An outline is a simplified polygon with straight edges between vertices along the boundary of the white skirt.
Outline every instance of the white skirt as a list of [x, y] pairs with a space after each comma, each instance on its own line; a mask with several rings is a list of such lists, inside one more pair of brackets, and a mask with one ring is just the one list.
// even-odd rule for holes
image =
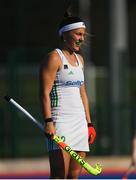
[[[71, 147], [74, 151], [80, 151], [87, 152], [89, 151], [88, 136], [88, 129], [86, 120], [83, 115], [82, 117], [81, 114], [78, 118], [77, 114], [75, 118], [75, 116], [67, 120], [65, 116], [65, 122], [56, 122], [54, 123], [56, 131], [56, 134], [60, 136], [67, 145]], [[48, 139], [47, 140], [47, 145], [48, 151], [50, 151], [55, 150], [60, 148], [52, 141], [53, 140]]]

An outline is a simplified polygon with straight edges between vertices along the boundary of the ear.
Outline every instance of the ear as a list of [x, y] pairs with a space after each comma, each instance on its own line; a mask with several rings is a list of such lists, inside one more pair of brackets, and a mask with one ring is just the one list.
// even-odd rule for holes
[[66, 37], [67, 39], [66, 35], [65, 31], [62, 35], [62, 39], [66, 41]]
[[65, 31], [62, 35], [62, 39], [64, 43], [65, 42], [67, 41], [67, 33]]

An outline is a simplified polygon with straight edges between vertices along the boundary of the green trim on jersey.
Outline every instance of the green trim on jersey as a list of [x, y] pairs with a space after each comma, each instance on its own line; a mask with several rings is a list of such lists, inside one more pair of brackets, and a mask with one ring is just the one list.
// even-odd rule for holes
[[51, 107], [58, 107], [58, 97], [57, 84], [55, 80], [54, 83], [54, 84], [50, 94], [51, 103]]

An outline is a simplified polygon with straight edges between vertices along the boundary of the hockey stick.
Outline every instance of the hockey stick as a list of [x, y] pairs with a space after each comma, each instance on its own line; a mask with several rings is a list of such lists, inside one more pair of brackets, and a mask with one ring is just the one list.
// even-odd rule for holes
[[[90, 165], [84, 160], [83, 160], [81, 156], [79, 155], [66, 144], [63, 142], [61, 138], [57, 135], [53, 135], [51, 138], [55, 143], [69, 154], [72, 158], [76, 160], [77, 164], [78, 163], [91, 174], [96, 175], [100, 174], [102, 170], [102, 168], [100, 164], [97, 164], [93, 167]], [[7, 96], [4, 97], [6, 101], [7, 101], [15, 107], [22, 112], [34, 123], [44, 132], [44, 126], [38, 121], [27, 111], [15, 101], [11, 98]]]

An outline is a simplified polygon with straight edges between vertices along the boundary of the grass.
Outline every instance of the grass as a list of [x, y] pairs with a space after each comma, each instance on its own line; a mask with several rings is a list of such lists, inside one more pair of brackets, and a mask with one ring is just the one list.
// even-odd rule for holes
[[[19, 157], [38, 156], [46, 154], [46, 148], [43, 137], [39, 131], [39, 129], [33, 126], [31, 122], [25, 118], [22, 114], [13, 109], [7, 104], [2, 99], [0, 102], [0, 146], [0, 157], [11, 157], [15, 156]], [[1, 88], [2, 96], [5, 95], [5, 92], [13, 97], [37, 119], [42, 122], [42, 115], [40, 107], [39, 96], [39, 89], [38, 68], [37, 64], [36, 66], [32, 67], [26, 69], [24, 65], [24, 71], [17, 71], [12, 73], [14, 73], [13, 77], [13, 82], [11, 78], [12, 83], [6, 80], [10, 75], [5, 72], [5, 74], [1, 75]], [[96, 90], [97, 104], [92, 105], [95, 112], [95, 109], [97, 114], [93, 113], [93, 119], [95, 119], [95, 123], [98, 134], [98, 137], [94, 146], [92, 146], [91, 154], [100, 154], [104, 155], [109, 153], [109, 155], [111, 151], [110, 126], [110, 121], [108, 117], [107, 111], [109, 107], [108, 108], [107, 101], [107, 92], [108, 94], [107, 85], [108, 81], [106, 76], [102, 77], [97, 77], [96, 82]], [[134, 97], [133, 93], [136, 89], [136, 74], [133, 70], [130, 74], [128, 82], [129, 88], [129, 102], [126, 106], [130, 108], [134, 101], [133, 97]], [[104, 146], [103, 141], [106, 142]], [[126, 153], [130, 152], [128, 150]], [[15, 79], [18, 81], [14, 81]]]

